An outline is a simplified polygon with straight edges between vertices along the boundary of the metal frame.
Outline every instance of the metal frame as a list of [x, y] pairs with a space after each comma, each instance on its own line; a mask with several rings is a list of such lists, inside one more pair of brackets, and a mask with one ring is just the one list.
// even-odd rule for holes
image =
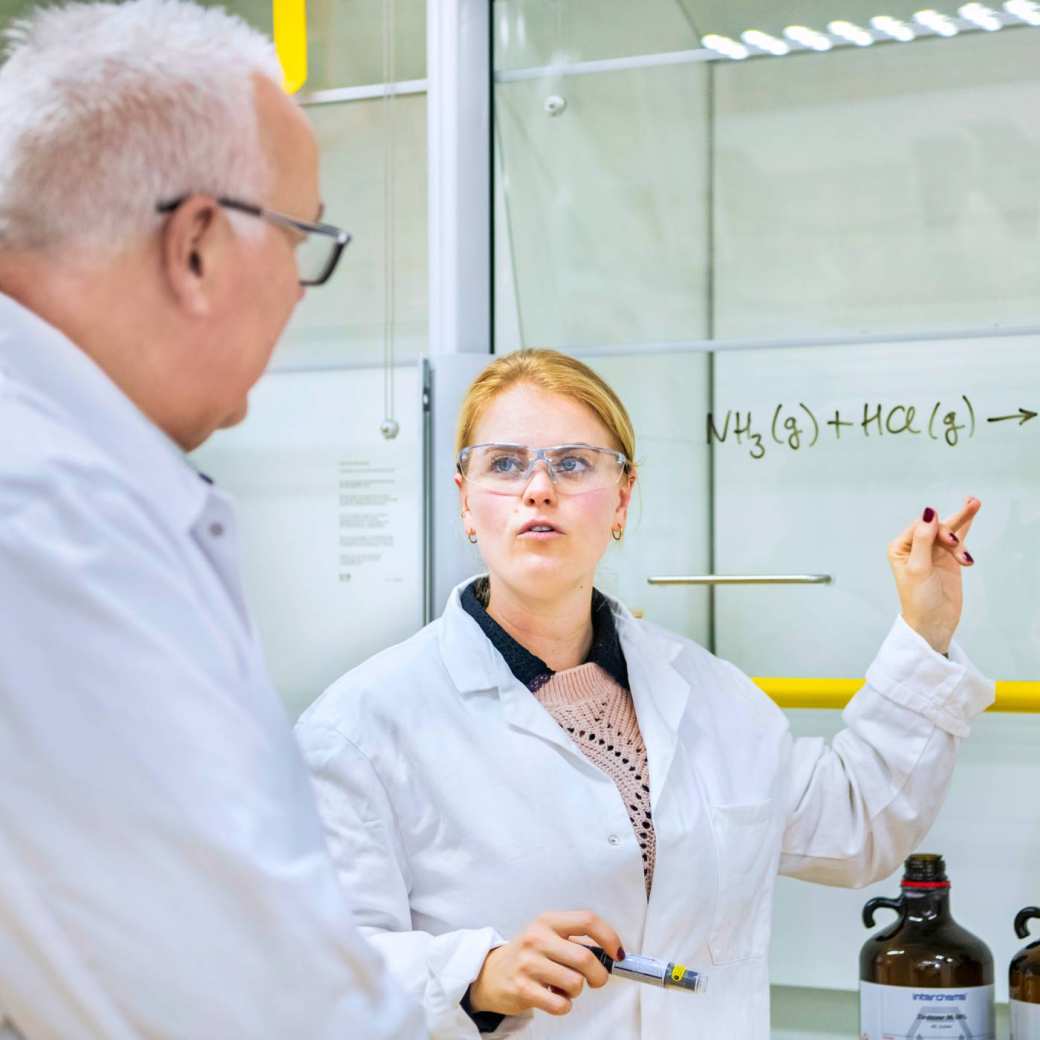
[[428, 92], [428, 82], [425, 78], [384, 84], [382, 83], [321, 90], [299, 95], [299, 103], [304, 106], [316, 106], [382, 98], [388, 95], [399, 96], [422, 94]]
[[713, 574], [682, 576], [651, 576], [646, 579], [649, 585], [662, 586], [722, 586], [745, 585], [815, 585], [830, 584], [834, 581], [832, 575], [822, 574], [754, 575], [721, 575]]
[[491, 110], [490, 30], [492, 5], [486, 0], [427, 0], [429, 322], [429, 349], [431, 354], [469, 353], [486, 354], [492, 351], [491, 304], [492, 254], [490, 142]]

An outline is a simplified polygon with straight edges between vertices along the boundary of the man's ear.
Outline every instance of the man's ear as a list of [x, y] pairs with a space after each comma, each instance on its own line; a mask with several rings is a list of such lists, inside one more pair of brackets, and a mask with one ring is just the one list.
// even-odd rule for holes
[[217, 264], [221, 253], [220, 232], [222, 224], [226, 224], [218, 204], [212, 197], [195, 195], [187, 199], [168, 217], [162, 233], [161, 253], [164, 275], [170, 291], [181, 306], [193, 316], [201, 317], [210, 313]]

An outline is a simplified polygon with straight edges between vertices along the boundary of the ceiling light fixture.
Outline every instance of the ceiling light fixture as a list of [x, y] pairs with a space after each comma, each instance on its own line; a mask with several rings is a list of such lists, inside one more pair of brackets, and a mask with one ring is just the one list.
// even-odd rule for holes
[[805, 26], [799, 25], [787, 26], [783, 31], [783, 35], [788, 39], [804, 48], [820, 52], [829, 51], [833, 45], [831, 40], [824, 34]]
[[854, 23], [843, 20], [829, 22], [827, 28], [829, 33], [857, 46], [864, 47], [872, 45], [875, 41], [873, 36], [870, 32]]
[[959, 8], [958, 13], [961, 18], [986, 31], [995, 31], [1003, 28], [1003, 23], [997, 12], [981, 3], [974, 2], [965, 4]]
[[775, 56], [783, 56], [790, 52], [790, 46], [780, 39], [759, 30], [747, 30], [741, 34], [741, 38], [744, 43], [757, 49]]
[[915, 13], [912, 18], [918, 25], [934, 34], [945, 37], [951, 37], [957, 35], [959, 30], [953, 19], [933, 9], [925, 9]]
[[716, 34], [710, 34], [702, 38], [702, 45], [707, 48], [719, 54], [732, 60], [743, 60], [749, 56], [749, 51], [744, 45], [728, 37]]
[[890, 16], [882, 15], [870, 18], [870, 24], [873, 29], [899, 42], [911, 42], [915, 37], [914, 31], [907, 23]]
[[1005, 11], [1032, 26], [1040, 26], [1040, 5], [1032, 0], [1008, 0], [1004, 4]]

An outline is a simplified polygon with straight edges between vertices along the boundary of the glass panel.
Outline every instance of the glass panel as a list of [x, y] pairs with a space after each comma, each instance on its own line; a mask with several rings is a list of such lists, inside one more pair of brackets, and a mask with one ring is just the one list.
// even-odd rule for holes
[[643, 0], [637, 7], [628, 0], [494, 0], [493, 23], [496, 69], [503, 70], [695, 48], [699, 46], [699, 37], [689, 11], [690, 4], [670, 0]]
[[[424, 78], [426, 74], [426, 0], [307, 0], [308, 39], [308, 71], [307, 92], [336, 88]], [[224, 6], [267, 34], [272, 35], [272, 0], [202, 0], [205, 6]], [[384, 68], [384, 30], [392, 32], [393, 64], [391, 69]]]
[[1040, 103], [1040, 34], [1024, 29], [791, 58], [720, 64], [716, 69], [716, 336], [766, 338], [851, 332], [1014, 326], [1040, 320], [1040, 251], [1036, 247], [1040, 216], [1040, 125], [1034, 116]]
[[[426, 0], [308, 0], [308, 58], [309, 66], [308, 91], [387, 82], [421, 79], [426, 76]], [[384, 27], [392, 33], [393, 67], [384, 68]]]
[[944, 515], [960, 507], [969, 493], [985, 503], [969, 539], [978, 566], [966, 574], [966, 610], [960, 636], [982, 670], [1001, 679], [1040, 680], [1040, 605], [1033, 591], [1040, 583], [1040, 557], [1031, 548], [1032, 532], [1040, 521], [1040, 499], [1026, 492], [1040, 477], [1037, 449], [1040, 420], [987, 421], [1018, 413], [1019, 406], [1040, 410], [1040, 337], [859, 347], [723, 352], [716, 357], [714, 425], [726, 441], [716, 440], [716, 562], [722, 573], [828, 573], [835, 578], [833, 586], [720, 589], [716, 600], [719, 651], [753, 675], [861, 677], [898, 610], [885, 555], [888, 542], [930, 505]]
[[[686, 65], [576, 77], [499, 83], [494, 90], [502, 175], [498, 179], [498, 212], [508, 219], [495, 230], [498, 262], [497, 329], [505, 338], [498, 351], [520, 344], [571, 347], [701, 338], [707, 334], [708, 282], [707, 156], [704, 145], [707, 122], [707, 74], [703, 66]], [[562, 98], [567, 107], [554, 117], [544, 106], [554, 98]], [[513, 310], [503, 282], [514, 284]]]
[[[1005, 14], [1006, 29], [834, 50], [704, 64], [652, 65], [696, 45], [700, 33], [782, 28], [796, 21], [826, 29], [819, 6], [804, 0], [783, 5], [727, 5], [718, 0], [605, 8], [599, 3], [512, 0], [495, 6], [496, 226], [496, 335], [499, 350], [538, 342], [570, 347], [736, 338], [768, 339], [1026, 326], [1040, 323], [1040, 251], [1034, 247], [1040, 222], [1040, 127], [1033, 114], [1040, 105], [1039, 33]], [[566, 76], [547, 67], [591, 59], [613, 59], [609, 67]], [[855, 0], [839, 13], [866, 25], [873, 12], [866, 0]], [[887, 11], [908, 19], [917, 8], [904, 0]]]
[[275, 356], [275, 364], [350, 363], [377, 363], [383, 360], [386, 295], [385, 269], [387, 241], [384, 226], [387, 199], [385, 137], [388, 108], [394, 125], [393, 178], [393, 306], [396, 360], [415, 359], [425, 347], [427, 331], [427, 282], [426, 97], [417, 95], [331, 105], [309, 106], [306, 110], [316, 131], [321, 155], [321, 178], [327, 220], [351, 231], [354, 236], [329, 284], [309, 291], [295, 313]]

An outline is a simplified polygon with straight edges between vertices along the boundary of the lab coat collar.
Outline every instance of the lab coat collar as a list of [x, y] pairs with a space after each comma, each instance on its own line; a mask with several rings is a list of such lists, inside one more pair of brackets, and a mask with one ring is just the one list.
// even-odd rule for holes
[[[676, 752], [679, 726], [690, 702], [692, 685], [674, 666], [685, 650], [687, 641], [634, 618], [624, 605], [608, 597], [629, 669], [632, 694], [648, 758], [651, 782], [651, 805], [656, 806]], [[538, 701], [511, 673], [507, 664], [461, 604], [461, 593], [475, 579], [471, 577], [453, 589], [442, 617], [438, 635], [442, 659], [456, 688], [464, 696], [497, 690], [508, 722], [584, 757]]]
[[461, 598], [463, 591], [478, 576], [474, 576], [461, 583], [452, 590], [440, 621], [438, 640], [442, 659], [457, 690], [464, 695], [495, 689], [515, 680], [502, 657], [462, 605]]
[[137, 407], [87, 354], [41, 317], [0, 292], [0, 372], [26, 385], [63, 413], [75, 428], [127, 472], [132, 485], [157, 513], [182, 531], [194, 525], [212, 490], [187, 460], [181, 448], [150, 420]]
[[471, 578], [453, 589], [441, 621], [439, 636], [441, 656], [455, 686], [463, 696], [472, 696], [481, 692], [497, 694], [505, 719], [511, 726], [528, 732], [582, 759], [582, 766], [589, 765], [568, 736], [530, 691], [514, 676], [505, 660], [461, 602], [462, 593], [475, 578]]

